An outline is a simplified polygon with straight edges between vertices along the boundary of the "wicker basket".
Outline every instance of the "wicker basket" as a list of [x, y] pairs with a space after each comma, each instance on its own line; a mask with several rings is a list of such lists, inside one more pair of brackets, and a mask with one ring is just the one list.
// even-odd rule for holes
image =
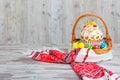
[[105, 49], [92, 49], [96, 52], [94, 53], [101, 54], [108, 53], [112, 48], [112, 40], [110, 36], [108, 31], [108, 27], [104, 20], [99, 16], [94, 14], [84, 14], [80, 16], [79, 16], [77, 20], [76, 20], [72, 30], [72, 44], [77, 41], [81, 39], [77, 38], [76, 39], [76, 34], [75, 33], [77, 25], [82, 18], [86, 17], [90, 17], [90, 16], [100, 19], [100, 20], [103, 24], [106, 32], [106, 37], [104, 38], [106, 42], [108, 45], [109, 46]]

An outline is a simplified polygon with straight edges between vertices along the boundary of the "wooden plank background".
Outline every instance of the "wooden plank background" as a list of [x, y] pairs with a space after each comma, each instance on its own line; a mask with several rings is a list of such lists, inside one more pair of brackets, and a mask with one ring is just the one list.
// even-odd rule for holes
[[[92, 13], [97, 14], [103, 17], [103, 18], [106, 22], [108, 25], [110, 34], [112, 38], [114, 43], [119, 43], [120, 41], [120, 35], [119, 37], [120, 31], [120, 6], [120, 0], [0, 0], [0, 46], [8, 45], [13, 46], [18, 45], [37, 46], [46, 46], [44, 45], [51, 46], [56, 46], [60, 47], [62, 46], [66, 47], [70, 46], [71, 38], [71, 33], [74, 22], [77, 18], [79, 16], [85, 13]], [[81, 28], [79, 25], [78, 28], [77, 35], [79, 35], [79, 32]], [[83, 21], [79, 23], [82, 24], [83, 24], [84, 21]], [[104, 29], [103, 26], [102, 29]]]

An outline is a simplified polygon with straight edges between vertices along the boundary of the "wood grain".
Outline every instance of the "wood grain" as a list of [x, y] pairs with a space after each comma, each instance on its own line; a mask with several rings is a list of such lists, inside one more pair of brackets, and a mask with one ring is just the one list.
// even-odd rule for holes
[[[0, 0], [0, 44], [1, 46], [5, 45], [9, 45], [13, 46], [17, 45], [22, 46], [20, 45], [35, 46], [41, 46], [50, 45], [62, 47], [62, 46], [69, 47], [71, 42], [71, 32], [74, 23], [78, 16], [79, 16], [85, 13], [92, 13], [100, 15], [107, 22], [109, 29], [109, 31], [114, 43], [119, 43], [120, 41], [120, 36], [119, 38], [120, 30], [119, 32], [120, 18], [120, 8], [119, 10], [120, 5], [120, 1], [116, 0], [107, 0], [109, 1], [103, 0], [94, 0], [96, 1], [90, 0], [65, 0], [19, 0]], [[85, 23], [85, 20], [81, 21], [77, 30], [77, 35], [79, 38], [81, 28], [82, 28]], [[103, 28], [102, 29], [104, 33], [104, 29], [99, 21], [97, 21], [99, 25]], [[85, 19], [86, 20], [90, 19], [88, 18], [89, 19]]]
[[[71, 64], [63, 64], [47, 63], [41, 62], [32, 60], [32, 59], [24, 55], [25, 54], [18, 53], [16, 52], [23, 51], [27, 48], [17, 48], [19, 47], [10, 48], [8, 49], [6, 45], [6, 50], [4, 45], [4, 49], [0, 49], [0, 79], [3, 80], [34, 80], [32, 79], [37, 80], [80, 80], [78, 76], [76, 74], [72, 69], [70, 65]], [[120, 56], [119, 52], [120, 54], [119, 48], [120, 50], [120, 44], [114, 44], [113, 50], [112, 55], [113, 53], [113, 59], [111, 60], [99, 63], [99, 65], [100, 65], [110, 70], [111, 70], [119, 75], [120, 75]]]

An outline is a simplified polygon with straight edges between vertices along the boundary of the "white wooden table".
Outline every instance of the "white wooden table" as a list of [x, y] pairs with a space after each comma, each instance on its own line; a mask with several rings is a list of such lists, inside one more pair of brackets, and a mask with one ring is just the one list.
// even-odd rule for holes
[[[0, 80], [80, 80], [79, 78], [76, 74], [72, 69], [70, 65], [68, 64], [61, 64], [47, 63], [35, 61], [22, 54], [16, 53], [18, 50], [16, 49], [6, 49], [0, 48]], [[113, 56], [114, 56], [112, 60], [110, 61], [108, 61], [100, 63], [99, 64], [107, 68], [120, 75], [120, 44], [115, 44], [113, 48]]]

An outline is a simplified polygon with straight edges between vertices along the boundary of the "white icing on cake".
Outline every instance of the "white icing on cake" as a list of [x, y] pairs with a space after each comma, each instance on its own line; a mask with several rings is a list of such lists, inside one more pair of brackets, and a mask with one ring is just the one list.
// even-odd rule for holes
[[81, 31], [81, 39], [86, 42], [89, 43], [102, 42], [103, 36], [103, 34], [101, 30], [97, 24], [95, 22], [94, 24], [88, 25], [85, 26]]

